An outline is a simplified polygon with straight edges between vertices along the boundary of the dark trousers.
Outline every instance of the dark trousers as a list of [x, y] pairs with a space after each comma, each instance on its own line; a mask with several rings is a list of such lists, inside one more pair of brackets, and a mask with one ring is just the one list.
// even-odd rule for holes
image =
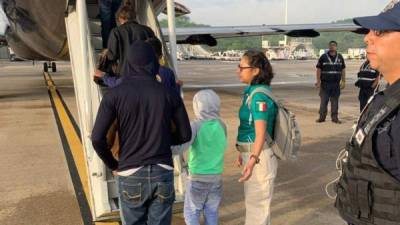
[[167, 170], [157, 165], [152, 165], [150, 166], [145, 166], [138, 171], [131, 175], [126, 177], [120, 176], [118, 178], [119, 189], [120, 209], [122, 224], [127, 225], [171, 225], [172, 217], [172, 208], [175, 198], [174, 183], [173, 170]]
[[368, 101], [373, 94], [374, 93], [374, 89], [372, 88], [360, 88], [359, 94], [360, 108], [360, 112], [362, 111], [368, 102]]
[[119, 8], [122, 2], [122, 0], [99, 0], [99, 8], [101, 23], [101, 32], [102, 38], [103, 48], [107, 48], [107, 46], [109, 35], [111, 31], [115, 26], [116, 28], [116, 17], [115, 15]]
[[340, 93], [340, 87], [339, 83], [326, 83], [322, 82], [320, 90], [320, 100], [321, 98], [320, 105], [320, 111], [319, 109], [320, 118], [326, 118], [328, 110], [328, 106], [329, 100], [331, 103], [331, 118], [334, 119], [338, 118], [339, 101]]

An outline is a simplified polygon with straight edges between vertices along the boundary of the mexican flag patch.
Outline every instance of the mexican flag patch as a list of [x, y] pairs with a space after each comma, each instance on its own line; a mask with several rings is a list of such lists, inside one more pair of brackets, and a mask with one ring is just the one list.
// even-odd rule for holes
[[256, 111], [259, 112], [266, 112], [267, 110], [267, 103], [263, 101], [257, 101], [256, 104]]

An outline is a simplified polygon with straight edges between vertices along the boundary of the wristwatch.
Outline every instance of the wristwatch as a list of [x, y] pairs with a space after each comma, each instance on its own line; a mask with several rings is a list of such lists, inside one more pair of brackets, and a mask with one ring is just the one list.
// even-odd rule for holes
[[251, 156], [250, 154], [250, 159], [253, 158], [256, 160], [256, 164], [258, 164], [260, 162], [260, 158], [257, 156], [253, 154]]

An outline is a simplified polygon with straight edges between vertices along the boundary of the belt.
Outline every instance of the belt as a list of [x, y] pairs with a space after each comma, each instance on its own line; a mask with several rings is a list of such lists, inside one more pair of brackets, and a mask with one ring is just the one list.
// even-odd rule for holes
[[[251, 152], [251, 150], [253, 147], [254, 143], [242, 142], [237, 142], [235, 146], [237, 151], [241, 152], [242, 153], [247, 153]], [[269, 149], [269, 145], [266, 141], [264, 144], [264, 150]]]
[[251, 152], [252, 146], [254, 145], [253, 143], [237, 142], [235, 146], [237, 151], [242, 152], [240, 153], [244, 153]]

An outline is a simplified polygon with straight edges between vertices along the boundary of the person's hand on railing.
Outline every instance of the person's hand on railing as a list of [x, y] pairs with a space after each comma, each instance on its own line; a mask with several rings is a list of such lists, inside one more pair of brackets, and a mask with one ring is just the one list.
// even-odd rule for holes
[[177, 81], [176, 79], [176, 84], [180, 87], [182, 87], [184, 83], [183, 82], [183, 81], [178, 79]]
[[103, 77], [105, 73], [102, 71], [97, 69], [95, 72], [94, 77], [102, 78]]
[[105, 74], [104, 72], [100, 70], [96, 70], [95, 74], [93, 76], [93, 81], [97, 84], [101, 86], [107, 87], [106, 86], [104, 82], [103, 78]]

